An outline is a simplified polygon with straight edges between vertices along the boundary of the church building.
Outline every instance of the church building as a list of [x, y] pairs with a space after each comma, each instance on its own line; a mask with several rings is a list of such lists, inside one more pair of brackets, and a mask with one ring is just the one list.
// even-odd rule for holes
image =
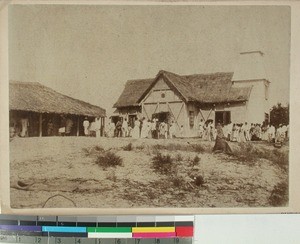
[[261, 123], [264, 121], [269, 121], [269, 106], [268, 101], [269, 97], [270, 81], [266, 78], [263, 62], [264, 54], [260, 51], [253, 50], [245, 52], [241, 52], [235, 72], [222, 72], [203, 74], [181, 75], [162, 70], [158, 72], [155, 78], [147, 79], [130, 80], [125, 84], [125, 88], [117, 101], [114, 105], [117, 115], [127, 119], [132, 125], [135, 118], [140, 118], [144, 117], [148, 120], [156, 118], [160, 121], [164, 121], [170, 123], [174, 120], [178, 130], [183, 127], [184, 136], [191, 137], [197, 135], [198, 126], [201, 120], [206, 121], [210, 120], [214, 123], [219, 122], [223, 124], [234, 123]]

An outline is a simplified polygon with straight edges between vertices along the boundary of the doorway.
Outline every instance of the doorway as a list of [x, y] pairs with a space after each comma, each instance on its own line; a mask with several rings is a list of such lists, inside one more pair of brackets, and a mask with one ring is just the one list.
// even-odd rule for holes
[[156, 118], [156, 120], [157, 118], [159, 122], [163, 122], [164, 120], [164, 122], [169, 123], [170, 121], [169, 122], [170, 118], [170, 113], [168, 112], [159, 112], [161, 113], [156, 113], [152, 115], [152, 119]]
[[220, 123], [224, 125], [229, 124], [231, 120], [231, 115], [230, 111], [216, 111], [215, 114], [215, 124]]

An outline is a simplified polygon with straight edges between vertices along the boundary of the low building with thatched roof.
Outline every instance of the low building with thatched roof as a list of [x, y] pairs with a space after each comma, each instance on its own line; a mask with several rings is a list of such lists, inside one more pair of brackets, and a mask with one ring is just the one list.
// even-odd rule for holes
[[105, 109], [71, 97], [62, 94], [57, 92], [52, 89], [37, 82], [28, 82], [10, 81], [9, 86], [9, 99], [10, 121], [11, 126], [15, 126], [18, 131], [22, 127], [21, 123], [28, 123], [28, 136], [34, 136], [59, 135], [59, 128], [65, 127], [66, 122], [70, 128], [69, 135], [83, 135], [83, 122], [86, 117], [91, 122], [98, 118], [102, 128], [104, 126], [106, 113]]
[[[166, 71], [159, 71], [154, 79], [131, 80], [127, 82], [123, 91], [116, 103], [114, 105], [120, 116], [127, 117], [128, 121], [133, 125], [133, 121], [136, 117], [150, 119], [156, 118], [160, 121], [175, 122], [177, 129], [182, 128], [185, 136], [192, 136], [196, 135], [201, 120], [206, 121], [213, 120], [215, 123], [220, 122], [224, 124], [233, 123], [261, 123], [269, 120], [268, 91], [270, 82], [262, 74], [259, 68], [258, 72], [253, 68], [250, 72], [244, 67], [238, 67], [237, 75], [233, 72], [223, 72], [207, 74], [180, 75]], [[243, 59], [250, 59], [250, 63], [252, 62], [257, 63], [257, 58], [261, 58], [262, 52], [255, 51], [253, 52], [241, 53]]]

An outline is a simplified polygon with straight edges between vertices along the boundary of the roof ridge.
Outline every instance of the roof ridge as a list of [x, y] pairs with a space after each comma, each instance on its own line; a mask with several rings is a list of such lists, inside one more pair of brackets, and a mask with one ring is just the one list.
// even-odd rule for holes
[[29, 85], [36, 85], [45, 86], [43, 85], [39, 82], [35, 81], [33, 82], [25, 81], [13, 80], [9, 80], [9, 84], [14, 84]]
[[127, 82], [140, 81], [152, 80], [156, 78], [144, 78], [142, 79], [133, 79], [127, 80]]
[[197, 73], [189, 75], [181, 75], [187, 77], [199, 75], [208, 75], [206, 76], [210, 75], [223, 74], [231, 74], [235, 73], [232, 71], [228, 72], [230, 71], [226, 72], [220, 72], [206, 73]]

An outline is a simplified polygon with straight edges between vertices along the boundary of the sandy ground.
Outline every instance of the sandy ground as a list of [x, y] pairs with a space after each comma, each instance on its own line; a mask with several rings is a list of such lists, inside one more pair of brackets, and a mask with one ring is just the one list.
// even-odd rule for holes
[[[11, 208], [59, 207], [182, 207], [265, 207], [270, 205], [268, 200], [272, 190], [276, 184], [287, 179], [287, 173], [267, 159], [259, 159], [253, 163], [241, 162], [234, 157], [221, 154], [214, 154], [210, 152], [214, 144], [213, 142], [205, 142], [198, 139], [179, 139], [167, 140], [116, 138], [55, 137], [47, 138], [16, 138], [10, 142]], [[112, 152], [121, 157], [123, 161], [121, 166], [104, 169], [95, 163], [98, 152], [95, 148], [97, 146]], [[168, 154], [174, 159], [171, 171], [175, 171], [177, 173], [161, 174], [153, 169], [152, 157], [159, 151], [164, 155]], [[201, 153], [192, 151], [161, 149], [157, 150], [154, 146], [172, 144], [185, 146], [200, 144], [207, 150]], [[204, 180], [204, 184], [199, 187], [191, 177], [200, 175]], [[273, 150], [272, 146], [258, 142], [255, 146]], [[133, 148], [130, 152], [122, 148], [132, 142]], [[199, 156], [199, 162], [192, 164], [194, 156]], [[238, 146], [231, 142], [230, 146], [234, 149]], [[280, 150], [289, 150], [287, 147]]]

